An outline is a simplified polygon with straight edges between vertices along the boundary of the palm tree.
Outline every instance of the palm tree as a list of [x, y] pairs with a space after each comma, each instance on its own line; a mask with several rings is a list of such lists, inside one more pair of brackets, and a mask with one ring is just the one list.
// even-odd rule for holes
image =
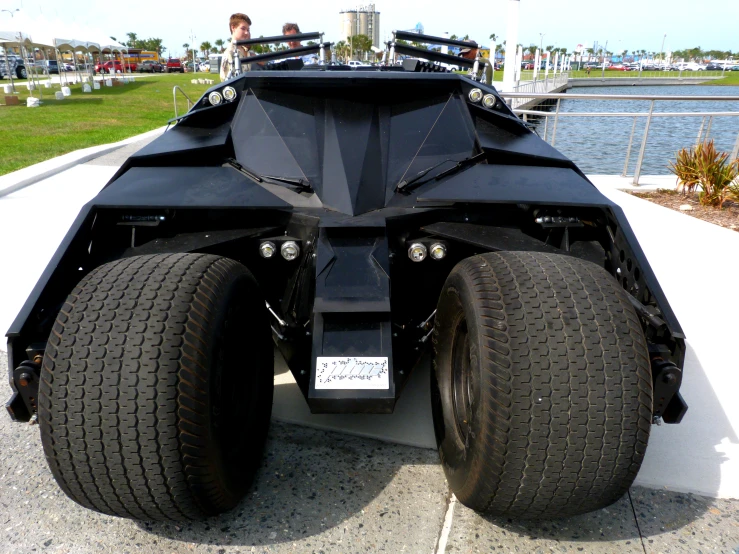
[[224, 44], [225, 44], [223, 39], [218, 39], [214, 41], [215, 46], [218, 48], [221, 53], [224, 51]]
[[207, 41], [204, 41], [200, 46], [200, 51], [203, 53], [204, 57], [207, 57], [208, 53], [212, 47], [211, 43]]
[[129, 38], [127, 46], [134, 48], [136, 48], [137, 34], [132, 32], [128, 32], [130, 33], [127, 33], [128, 38]]
[[163, 40], [158, 38], [149, 39], [150, 43], [151, 41], [151, 46], [148, 48], [156, 51], [158, 55], [162, 55], [163, 45], [162, 47]]
[[348, 55], [349, 45], [347, 42], [342, 40], [343, 41], [338, 41], [335, 45], [334, 50], [338, 59], [342, 60], [346, 60]]
[[493, 33], [494, 34], [490, 34], [489, 39], [497, 42], [498, 37], [497, 35]]
[[184, 43], [182, 46], [184, 49], [186, 53], [186, 59], [189, 59], [190, 53], [189, 51], [190, 45], [189, 43]]

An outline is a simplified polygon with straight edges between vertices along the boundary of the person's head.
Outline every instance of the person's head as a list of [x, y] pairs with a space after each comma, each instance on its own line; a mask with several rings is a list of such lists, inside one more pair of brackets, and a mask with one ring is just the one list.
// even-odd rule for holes
[[[284, 23], [282, 30], [282, 35], [291, 35], [300, 34], [300, 30], [297, 23]], [[300, 41], [289, 41], [288, 44], [290, 48], [296, 48], [301, 46]]]
[[459, 54], [459, 57], [472, 60], [476, 59], [478, 54], [478, 50], [474, 41], [468, 40], [467, 42], [471, 43], [471, 46], [462, 48]]
[[233, 40], [246, 40], [251, 38], [250, 32], [251, 20], [246, 14], [240, 13], [236, 13], [231, 16], [229, 22], [229, 31], [231, 34]]

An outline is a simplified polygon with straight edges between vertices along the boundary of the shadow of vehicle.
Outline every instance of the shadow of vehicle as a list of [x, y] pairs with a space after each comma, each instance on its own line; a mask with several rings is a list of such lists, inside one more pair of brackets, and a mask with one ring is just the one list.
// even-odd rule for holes
[[142, 530], [174, 540], [206, 544], [257, 546], [295, 541], [328, 532], [344, 533], [347, 527], [362, 530], [370, 518], [380, 522], [385, 531], [402, 536], [406, 533], [407, 518], [414, 518], [417, 512], [440, 526], [445, 511], [447, 490], [436, 452], [279, 423], [273, 420], [262, 465], [246, 498], [232, 511], [204, 522], [179, 525], [163, 523], [136, 523]]

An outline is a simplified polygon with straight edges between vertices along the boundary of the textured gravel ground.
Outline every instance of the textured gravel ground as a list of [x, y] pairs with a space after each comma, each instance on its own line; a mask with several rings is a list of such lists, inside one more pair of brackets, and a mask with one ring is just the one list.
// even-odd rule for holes
[[[273, 422], [263, 464], [252, 490], [236, 510], [202, 523], [181, 525], [140, 523], [93, 513], [70, 501], [56, 485], [44, 461], [37, 426], [13, 423], [4, 413], [0, 414], [0, 553], [199, 553], [228, 554], [236, 552], [350, 552], [435, 553], [440, 543], [448, 553], [477, 552], [716, 553], [739, 554], [739, 502], [638, 488], [609, 508], [566, 520], [531, 523], [482, 516], [453, 501], [451, 526], [443, 526], [450, 498], [436, 452]], [[6, 353], [0, 351], [0, 401], [9, 398]]]

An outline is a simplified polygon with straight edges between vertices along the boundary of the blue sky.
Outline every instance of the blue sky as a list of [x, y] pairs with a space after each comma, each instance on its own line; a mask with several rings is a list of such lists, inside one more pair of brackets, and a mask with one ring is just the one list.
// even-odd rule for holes
[[[596, 41], [614, 51], [641, 49], [659, 52], [665, 32], [665, 51], [699, 46], [703, 48], [739, 51], [739, 2], [728, 0], [708, 0], [698, 3], [681, 0], [652, 0], [591, 3], [520, 0], [519, 42], [525, 45], [540, 43], [540, 33], [545, 33], [543, 44], [574, 49], [577, 44], [591, 46]], [[22, 9], [25, 16], [32, 19], [41, 14], [47, 19], [94, 28], [98, 32], [125, 40], [127, 31], [135, 32], [140, 38], [159, 37], [174, 56], [181, 53], [183, 43], [191, 43], [191, 30], [197, 43], [228, 37], [227, 20], [232, 12], [246, 12], [253, 21], [252, 36], [279, 34], [284, 21], [297, 21], [304, 31], [324, 31], [328, 40], [337, 40], [339, 32], [339, 10], [358, 6], [347, 1], [306, 1], [284, 0], [280, 2], [205, 2], [162, 0], [151, 2], [92, 2], [88, 0], [0, 0], [0, 9]], [[428, 0], [424, 2], [376, 2], [376, 9], [381, 12], [381, 35], [384, 41], [393, 29], [411, 29], [420, 21], [428, 34], [441, 34], [445, 31], [462, 36], [468, 34], [477, 41], [487, 44], [489, 35], [494, 32], [504, 40], [508, 0], [464, 4], [447, 1]], [[7, 12], [0, 12], [0, 30], [10, 30], [14, 20]]]

